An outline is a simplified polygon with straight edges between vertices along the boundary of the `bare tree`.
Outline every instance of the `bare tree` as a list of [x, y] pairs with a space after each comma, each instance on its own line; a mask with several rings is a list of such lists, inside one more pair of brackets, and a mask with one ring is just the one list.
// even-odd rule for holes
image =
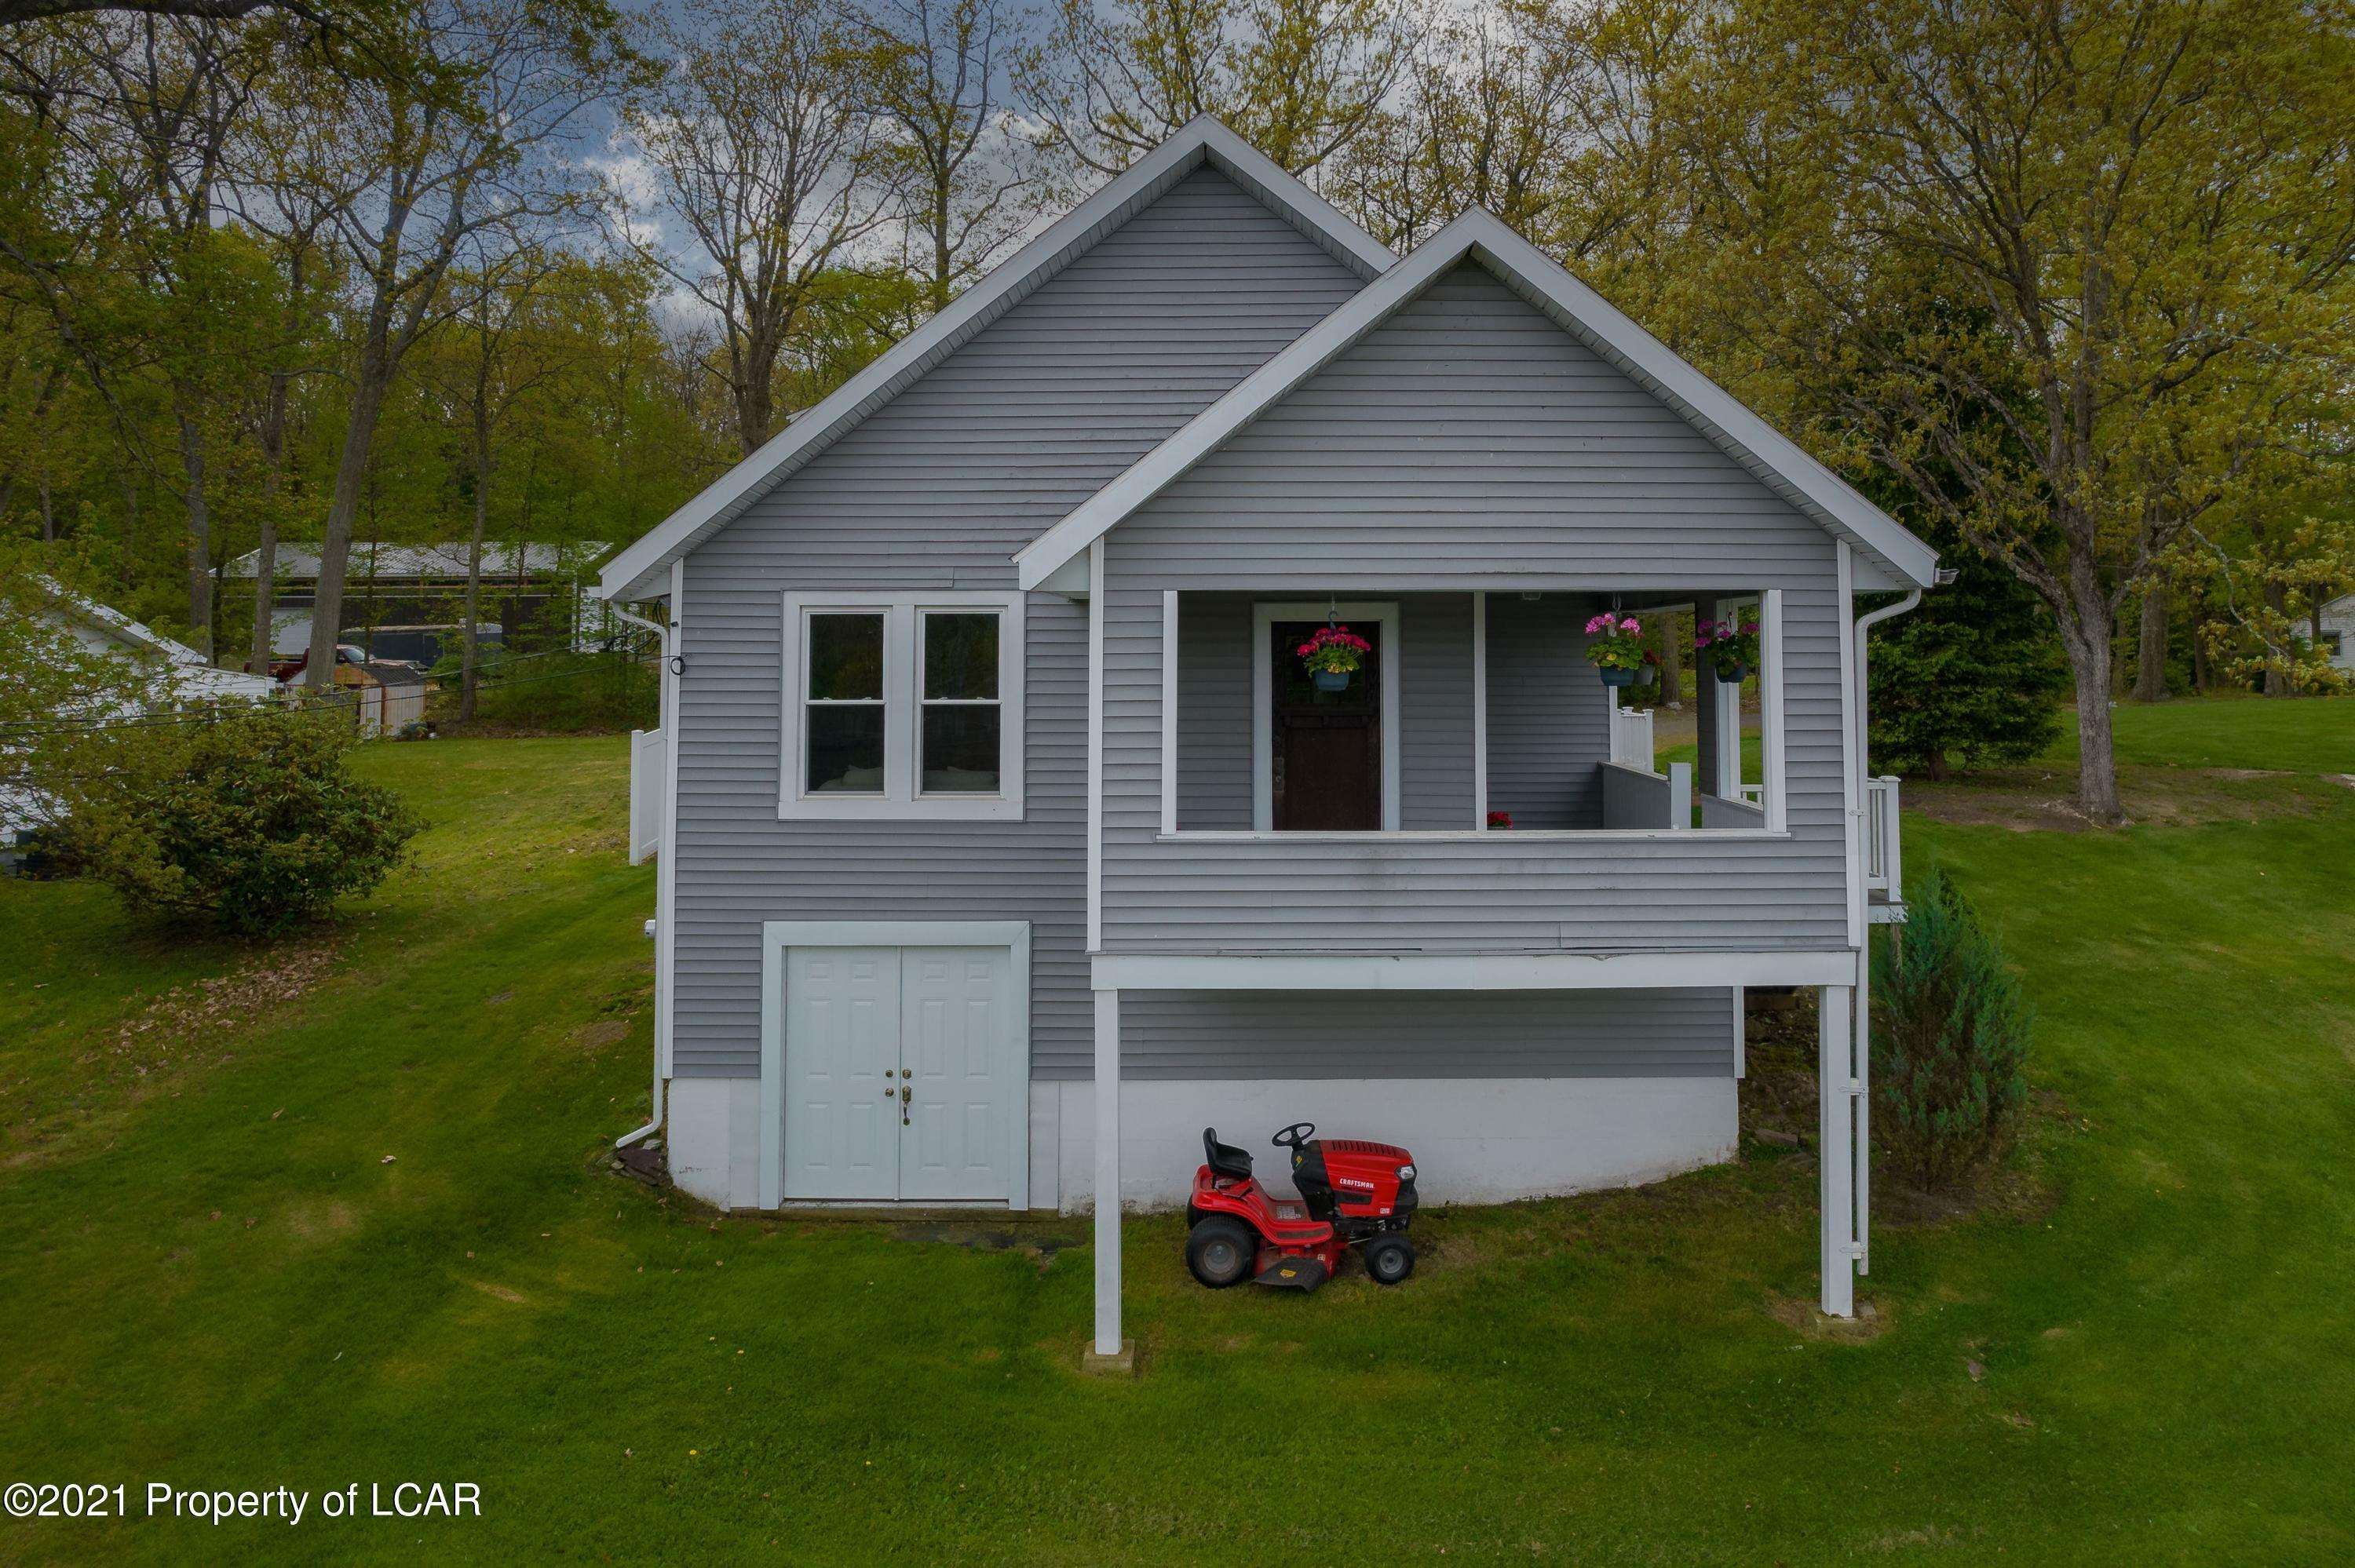
[[1037, 185], [1018, 164], [1027, 147], [1009, 132], [1009, 114], [996, 93], [1017, 21], [1003, 0], [876, 0], [860, 23], [874, 58], [875, 104], [898, 128], [893, 154], [904, 166], [904, 221], [912, 270], [924, 279], [929, 307], [936, 313], [1022, 232], [1038, 212]]
[[1216, 114], [1290, 173], [1319, 167], [1372, 122], [1412, 52], [1412, 26], [1403, 0], [1058, 0], [1048, 37], [1019, 53], [1016, 86], [1046, 129], [1040, 145], [1084, 171], [1116, 173], [1199, 115]]
[[607, 98], [630, 66], [626, 39], [580, 23], [579, 13], [521, 0], [432, 0], [413, 20], [400, 68], [358, 79], [300, 62], [281, 78], [249, 178], [261, 185], [295, 186], [301, 200], [330, 212], [329, 231], [348, 275], [355, 341], [349, 412], [327, 514], [304, 683], [316, 687], [331, 683], [355, 524], [386, 397], [405, 356], [446, 308], [443, 282], [464, 251], [493, 234], [518, 235], [576, 210], [580, 194], [562, 152], [589, 107]]
[[619, 188], [613, 193], [633, 241], [717, 317], [722, 339], [720, 366], [735, 406], [738, 442], [745, 453], [762, 444], [776, 429], [773, 380], [780, 354], [826, 270], [845, 264], [893, 218], [896, 205], [891, 151], [884, 126], [871, 109], [870, 58], [847, 21], [824, 0], [688, 0], [686, 24], [667, 34], [675, 59], [659, 87], [628, 105], [626, 124], [660, 184], [660, 208], [692, 238], [694, 254], [684, 259], [640, 226]]

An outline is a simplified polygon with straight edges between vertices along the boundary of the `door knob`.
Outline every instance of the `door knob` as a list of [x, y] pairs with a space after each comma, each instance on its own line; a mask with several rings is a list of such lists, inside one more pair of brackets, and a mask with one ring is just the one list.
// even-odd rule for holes
[[900, 1091], [900, 1097], [902, 1112], [902, 1125], [911, 1125], [908, 1108], [911, 1097], [911, 1090], [904, 1086]]

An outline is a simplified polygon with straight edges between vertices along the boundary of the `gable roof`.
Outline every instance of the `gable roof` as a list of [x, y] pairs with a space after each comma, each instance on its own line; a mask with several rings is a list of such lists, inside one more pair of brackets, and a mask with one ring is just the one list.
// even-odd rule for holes
[[807, 410], [602, 568], [600, 591], [608, 599], [641, 599], [668, 593], [668, 564], [692, 550], [1123, 224], [1206, 164], [1230, 177], [1361, 277], [1376, 279], [1396, 260], [1391, 251], [1211, 116], [1196, 119], [1074, 209], [816, 406]]
[[1454, 267], [1469, 260], [1484, 265], [1516, 293], [1692, 425], [1777, 495], [1860, 551], [1898, 586], [1930, 587], [1934, 583], [1936, 553], [1773, 427], [1493, 216], [1476, 208], [1459, 217], [1015, 556], [1023, 588], [1035, 588], [1263, 413], [1337, 359]]

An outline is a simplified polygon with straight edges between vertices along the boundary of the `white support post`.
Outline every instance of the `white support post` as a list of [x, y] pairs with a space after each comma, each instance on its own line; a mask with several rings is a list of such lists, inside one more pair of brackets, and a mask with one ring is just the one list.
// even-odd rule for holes
[[1692, 826], [1692, 765], [1682, 762], [1674, 762], [1668, 765], [1667, 775], [1668, 785], [1668, 828], [1672, 831], [1690, 830]]
[[[1717, 683], [1714, 705], [1716, 779], [1710, 781], [1710, 790], [1722, 799], [1732, 800], [1742, 799], [1742, 687], [1738, 684]], [[1714, 672], [1704, 667], [1701, 678], [1715, 683]]]
[[1094, 1107], [1095, 1171], [1094, 1204], [1095, 1306], [1094, 1351], [1098, 1356], [1117, 1356], [1123, 1349], [1119, 1095], [1120, 1082], [1119, 1005], [1117, 990], [1094, 991]]
[[1732, 990], [1733, 1014], [1733, 1075], [1736, 1080], [1746, 1078], [1746, 987], [1735, 986]]
[[1828, 1317], [1849, 1318], [1854, 1315], [1855, 1248], [1853, 1174], [1854, 1081], [1850, 1058], [1854, 1033], [1850, 1012], [1853, 987], [1827, 985], [1819, 990], [1819, 1120], [1818, 1154], [1820, 1219], [1821, 1309]]
[[1783, 589], [1767, 589], [1761, 595], [1761, 649], [1762, 767], [1766, 829], [1775, 832], [1787, 832], [1785, 744], [1785, 646], [1783, 619]]
[[1487, 732], [1488, 712], [1487, 652], [1487, 593], [1476, 589], [1473, 595], [1472, 692], [1474, 733], [1475, 830], [1486, 832], [1488, 826]]

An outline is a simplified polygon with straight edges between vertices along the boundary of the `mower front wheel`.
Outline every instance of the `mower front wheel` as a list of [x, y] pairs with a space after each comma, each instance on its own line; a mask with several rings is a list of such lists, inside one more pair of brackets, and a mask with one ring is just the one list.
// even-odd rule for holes
[[1250, 1278], [1260, 1241], [1253, 1229], [1229, 1215], [1208, 1215], [1189, 1232], [1186, 1250], [1187, 1263], [1194, 1277], [1208, 1288], [1225, 1288]]
[[1404, 1235], [1391, 1233], [1378, 1235], [1367, 1243], [1363, 1251], [1363, 1261], [1369, 1274], [1379, 1285], [1391, 1286], [1401, 1282], [1412, 1274], [1417, 1256], [1412, 1242]]

